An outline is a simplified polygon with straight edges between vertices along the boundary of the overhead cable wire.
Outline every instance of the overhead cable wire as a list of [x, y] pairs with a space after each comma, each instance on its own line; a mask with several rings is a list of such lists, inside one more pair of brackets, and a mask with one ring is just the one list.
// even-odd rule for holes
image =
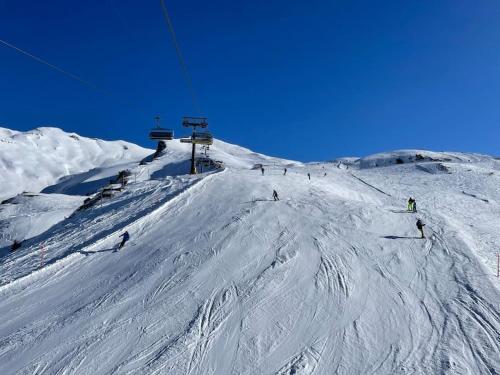
[[0, 39], [0, 43], [26, 56], [27, 56], [36, 61], [50, 67], [55, 70], [73, 79], [78, 81], [83, 84], [109, 96], [113, 96], [113, 94], [78, 76], [68, 71], [46, 61], [12, 44]]
[[191, 97], [194, 109], [201, 115], [201, 111], [199, 103], [192, 81], [191, 76], [188, 69], [182, 54], [180, 48], [174, 29], [165, 4], [164, 0], [160, 0], [164, 18], [168, 27], [181, 68]]

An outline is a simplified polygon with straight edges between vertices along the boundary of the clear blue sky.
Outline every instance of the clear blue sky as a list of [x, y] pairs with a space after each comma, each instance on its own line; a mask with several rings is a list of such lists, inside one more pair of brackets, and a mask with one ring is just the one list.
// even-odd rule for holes
[[[380, 151], [403, 148], [468, 151], [497, 154], [500, 137], [500, 2], [488, 0], [398, 1], [302, 1], [166, 0], [202, 108], [216, 137], [268, 154], [307, 161], [332, 159], [341, 156], [360, 156]], [[2, 0], [0, 4], [0, 38], [74, 73], [115, 94], [108, 96], [81, 84], [4, 46], [0, 46], [0, 126], [23, 130], [45, 125], [56, 126], [88, 136], [110, 139], [122, 139], [153, 147], [146, 135], [155, 115], [160, 113], [164, 124], [175, 128], [177, 135], [182, 134], [181, 116], [195, 114], [161, 12], [159, 0], [95, 0], [77, 1], [57, 0], [35, 1]]]

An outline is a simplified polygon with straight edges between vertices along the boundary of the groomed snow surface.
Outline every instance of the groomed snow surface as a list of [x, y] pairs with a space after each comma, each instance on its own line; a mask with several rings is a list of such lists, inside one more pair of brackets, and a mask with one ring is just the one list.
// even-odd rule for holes
[[[500, 374], [500, 282], [496, 277], [496, 254], [500, 249], [500, 161], [481, 155], [402, 151], [334, 162], [305, 164], [260, 155], [218, 140], [209, 155], [225, 162], [226, 167], [192, 176], [184, 174], [188, 167], [189, 147], [174, 140], [163, 157], [145, 165], [131, 167], [134, 178], [120, 194], [88, 209], [70, 215], [66, 211], [89, 185], [82, 169], [46, 184], [44, 194], [0, 205], [0, 214], [12, 218], [8, 228], [28, 236], [22, 248], [10, 254], [6, 248], [0, 250], [0, 374]], [[125, 161], [116, 159], [98, 172], [107, 176]], [[420, 239], [415, 224], [417, 218], [424, 220], [427, 239]], [[406, 212], [406, 199], [416, 197], [418, 214]], [[121, 251], [115, 249], [125, 229], [132, 237]], [[51, 218], [50, 224], [37, 224], [40, 217]], [[280, 201], [272, 201], [273, 188], [279, 193]], [[262, 175], [258, 164], [263, 164], [266, 172]]]

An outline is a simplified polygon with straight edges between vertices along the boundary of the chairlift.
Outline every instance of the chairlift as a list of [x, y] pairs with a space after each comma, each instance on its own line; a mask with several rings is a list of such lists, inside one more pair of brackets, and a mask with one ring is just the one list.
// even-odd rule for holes
[[173, 130], [171, 129], [164, 128], [160, 127], [159, 116], [158, 116], [156, 117], [155, 117], [157, 125], [157, 127], [152, 129], [149, 134], [149, 138], [152, 140], [173, 140], [174, 134]]
[[206, 145], [212, 145], [213, 143], [213, 137], [211, 133], [207, 131], [203, 131], [205, 132], [193, 132], [192, 137], [192, 139], [193, 143], [197, 144]]
[[185, 127], [196, 127], [205, 128], [209, 125], [208, 124], [207, 118], [203, 117], [184, 117], [183, 120], [182, 125]]

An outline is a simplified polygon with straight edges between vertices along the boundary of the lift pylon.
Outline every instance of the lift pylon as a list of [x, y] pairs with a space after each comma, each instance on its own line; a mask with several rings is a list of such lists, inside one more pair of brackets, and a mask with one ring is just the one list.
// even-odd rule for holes
[[208, 127], [208, 123], [207, 118], [203, 117], [184, 117], [182, 123], [183, 127], [189, 127], [193, 128], [191, 138], [186, 138], [179, 140], [183, 143], [192, 143], [191, 167], [190, 174], [197, 174], [195, 159], [196, 148], [196, 144], [209, 145], [213, 144], [213, 137], [209, 132], [205, 131], [201, 132], [195, 129], [200, 128], [204, 129], [204, 128]]

